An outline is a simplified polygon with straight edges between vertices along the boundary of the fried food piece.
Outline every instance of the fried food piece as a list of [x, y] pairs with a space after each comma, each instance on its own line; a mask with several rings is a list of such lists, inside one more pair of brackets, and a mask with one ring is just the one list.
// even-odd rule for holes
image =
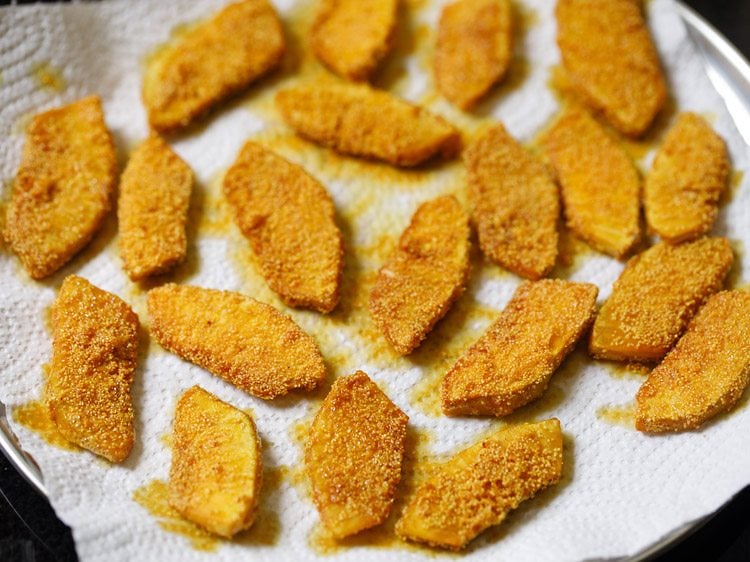
[[313, 498], [324, 524], [335, 538], [342, 538], [380, 524], [388, 517], [401, 474], [401, 468], [408, 417], [361, 370], [353, 375], [337, 379], [315, 417], [305, 449], [305, 468], [311, 482]]
[[151, 322], [151, 332], [163, 347], [204, 368], [250, 394], [265, 399], [271, 399], [295, 389], [312, 390], [326, 378], [326, 369], [319, 351], [313, 339], [299, 328], [291, 319], [271, 306], [234, 292], [168, 284], [148, 291], [148, 309]]
[[401, 355], [406, 355], [418, 346], [464, 291], [470, 270], [469, 255], [470, 246], [468, 217], [454, 196], [443, 196], [420, 205], [413, 217], [411, 222], [400, 238], [398, 248], [378, 273], [375, 285], [370, 296], [369, 307], [374, 320], [393, 348]]
[[661, 242], [631, 259], [614, 285], [611, 295], [599, 311], [592, 330], [589, 349], [595, 357], [607, 359], [650, 362], [660, 360], [676, 342], [695, 313], [708, 297], [720, 289], [733, 261], [733, 255], [727, 239], [721, 238], [705, 238], [675, 247]]
[[166, 46], [149, 62], [143, 80], [142, 95], [150, 126], [160, 132], [169, 132], [186, 127], [195, 118], [219, 102], [245, 88], [252, 82], [277, 67], [285, 50], [285, 42], [282, 27], [274, 8], [265, 0], [242, 0], [226, 7], [209, 20], [196, 26], [172, 44]]
[[557, 40], [566, 72], [574, 89], [588, 105], [601, 112], [614, 127], [626, 135], [639, 136], [647, 130], [664, 104], [667, 96], [667, 88], [657, 53], [644, 20], [641, 2], [630, 0], [558, 0], [556, 10], [558, 29]]
[[375, 90], [365, 85], [341, 83], [318, 82], [299, 86], [279, 92], [276, 98], [276, 104], [285, 122], [300, 135], [342, 153], [385, 161], [394, 165], [407, 167], [417, 165], [438, 154], [447, 158], [455, 156], [460, 146], [460, 138], [457, 130], [442, 118], [382, 91]]
[[644, 207], [649, 228], [667, 242], [677, 243], [693, 239], [709, 232], [716, 218], [718, 202], [727, 184], [730, 165], [726, 147], [721, 137], [717, 135], [703, 118], [693, 113], [682, 113], [667, 134], [655, 158], [651, 171], [646, 179], [644, 189]]
[[81, 277], [70, 275], [64, 280], [52, 308], [52, 356], [45, 387], [44, 396], [51, 418], [66, 439], [114, 463], [121, 462], [127, 458], [134, 444], [134, 412], [131, 393], [138, 353], [138, 317], [127, 304], [117, 296], [97, 288]]
[[750, 293], [743, 291], [725, 291], [710, 297], [691, 322], [686, 332], [675, 347], [651, 373], [636, 395], [636, 429], [646, 432], [662, 432], [695, 429], [718, 414], [730, 409], [738, 402], [750, 380]]
[[640, 239], [640, 182], [637, 170], [621, 145], [605, 131], [603, 127], [583, 109], [578, 107], [568, 107], [541, 139], [542, 147], [553, 166], [560, 184], [567, 227], [597, 250], [619, 258], [627, 254]]
[[393, 46], [400, 0], [378, 0], [366, 2], [359, 0], [321, 0], [310, 33], [310, 45], [313, 52], [319, 60], [335, 73], [351, 80], [359, 81], [368, 80], [379, 64], [388, 54]]
[[169, 481], [169, 502], [182, 516], [215, 534], [228, 538], [252, 525], [255, 519], [262, 481], [262, 461], [261, 444], [253, 419], [246, 413], [224, 402], [198, 386], [194, 386], [183, 394], [177, 405], [173, 428], [173, 450]]
[[490, 260], [525, 278], [536, 280], [548, 274], [554, 266], [558, 251], [557, 223], [560, 212], [558, 189], [543, 166], [508, 134], [502, 125], [497, 125], [476, 141], [465, 151], [464, 158], [468, 172], [468, 195], [477, 229], [481, 249]]
[[419, 487], [409, 501], [396, 527], [396, 532], [401, 538], [457, 551], [463, 548], [485, 529], [501, 523], [510, 511], [546, 487], [559, 481], [563, 465], [563, 440], [559, 420], [554, 418], [536, 423], [529, 423], [506, 427], [481, 442], [462, 451], [436, 470], [435, 474]]
[[41, 279], [57, 271], [87, 244], [99, 229], [111, 206], [111, 198], [115, 187], [116, 161], [115, 147], [106, 126], [100, 100], [97, 96], [90, 96], [65, 106], [37, 114], [28, 126], [21, 160], [7, 213], [3, 236], [26, 270], [33, 279]]
[[132, 154], [120, 182], [118, 209], [118, 217], [120, 238], [119, 247], [124, 269], [131, 280], [135, 281], [167, 271], [184, 260], [186, 252], [186, 222], [193, 181], [193, 174], [189, 166], [156, 134], [151, 134]]
[[593, 284], [551, 279], [521, 284], [499, 317], [482, 337], [464, 353], [446, 375], [441, 386], [442, 409], [449, 416], [468, 415], [504, 416], [529, 403], [543, 394], [553, 373], [588, 327], [593, 319], [598, 288]]
[[322, 185], [298, 166], [252, 142], [247, 142], [225, 176], [223, 188], [239, 228], [248, 239], [257, 258], [263, 275], [272, 289], [289, 305], [309, 308], [328, 313], [338, 304], [341, 274], [343, 267], [343, 239], [334, 219], [335, 210], [332, 200]]
[[459, 0], [445, 7], [440, 16], [434, 64], [435, 79], [438, 90], [453, 104], [462, 109], [468, 109], [487, 93], [492, 86], [503, 78], [509, 66], [512, 54], [512, 10], [510, 0]]

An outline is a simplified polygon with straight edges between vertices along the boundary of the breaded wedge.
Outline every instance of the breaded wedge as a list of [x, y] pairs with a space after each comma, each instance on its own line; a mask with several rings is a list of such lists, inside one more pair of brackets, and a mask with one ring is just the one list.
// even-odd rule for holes
[[553, 418], [537, 423], [529, 423], [506, 427], [484, 440], [462, 451], [438, 468], [435, 474], [420, 486], [409, 500], [396, 527], [396, 532], [402, 539], [420, 542], [457, 551], [463, 548], [485, 529], [501, 523], [509, 512], [547, 486], [557, 483], [561, 477], [563, 464], [563, 440], [559, 420]]
[[274, 8], [267, 0], [241, 0], [224, 8], [212, 18], [197, 25], [174, 42], [164, 47], [148, 63], [143, 80], [142, 95], [150, 126], [159, 132], [168, 132], [185, 127], [195, 118], [219, 102], [243, 89], [255, 80], [278, 66], [284, 53], [285, 43], [282, 27]]
[[239, 228], [249, 240], [268, 285], [289, 305], [310, 308], [323, 312], [330, 312], [338, 303], [341, 274], [343, 267], [343, 239], [334, 219], [335, 210], [331, 198], [323, 186], [300, 167], [253, 142], [247, 142], [225, 175], [223, 189]]
[[541, 163], [532, 156], [509, 135], [502, 125], [497, 125], [473, 143], [463, 154], [468, 174], [468, 195], [478, 233], [480, 248], [490, 260], [525, 278], [536, 280], [548, 274], [554, 266], [558, 251], [558, 239], [557, 224], [560, 212], [558, 189]]
[[442, 381], [441, 392], [442, 407], [445, 414], [450, 416], [469, 415], [504, 416], [538, 398], [546, 390], [551, 376], [589, 326], [593, 318], [598, 289], [595, 285], [554, 279], [523, 283], [501, 314], [484, 335], [461, 356]]
[[131, 156], [120, 181], [118, 209], [119, 237], [119, 249], [124, 269], [130, 278], [135, 281], [167, 271], [184, 260], [186, 252], [186, 222], [193, 181], [192, 169], [157, 135], [153, 134], [138, 146]]
[[738, 402], [750, 380], [750, 291], [725, 291], [710, 297], [691, 322], [687, 330], [675, 347], [653, 371], [639, 390], [636, 397], [636, 429], [646, 432], [662, 432], [695, 429], [718, 414], [730, 409]]
[[375, 285], [370, 296], [369, 307], [374, 320], [393, 348], [401, 355], [408, 354], [420, 344], [435, 325], [447, 312], [464, 291], [470, 270], [469, 255], [470, 246], [468, 217], [454, 196], [443, 196], [420, 205], [400, 239], [398, 247], [378, 273]]
[[548, 131], [541, 137], [541, 144], [555, 171], [560, 184], [567, 227], [597, 250], [619, 258], [627, 254], [640, 239], [640, 180], [637, 170], [622, 146], [593, 118], [583, 108], [572, 106], [567, 108]]
[[97, 96], [91, 96], [62, 107], [53, 109], [36, 115], [28, 127], [20, 165], [8, 207], [3, 235], [9, 246], [32, 278], [41, 279], [57, 271], [88, 243], [100, 227], [111, 206], [111, 198], [115, 187], [116, 163], [115, 147], [106, 126], [100, 100]]
[[438, 90], [453, 104], [462, 109], [468, 109], [489, 91], [492, 86], [503, 78], [510, 64], [512, 53], [513, 20], [510, 0], [458, 0], [444, 8], [439, 19], [434, 65], [435, 79]]
[[708, 297], [720, 289], [733, 261], [733, 255], [728, 241], [723, 238], [706, 238], [677, 246], [660, 243], [631, 259], [614, 285], [611, 295], [599, 311], [592, 330], [589, 349], [593, 356], [606, 359], [650, 362], [659, 361], [676, 342], [695, 313]]
[[301, 136], [345, 154], [381, 160], [397, 166], [415, 166], [438, 154], [447, 157], [455, 156], [460, 146], [459, 132], [444, 119], [382, 91], [375, 90], [365, 85], [323, 82], [313, 82], [279, 92], [276, 97], [276, 104], [285, 122]]
[[649, 229], [670, 243], [678, 243], [698, 237], [710, 231], [716, 217], [719, 199], [726, 188], [730, 165], [726, 147], [721, 137], [717, 135], [703, 118], [693, 113], [682, 113], [666, 135], [644, 184], [644, 207]]
[[312, 485], [312, 496], [324, 524], [335, 538], [342, 538], [380, 524], [388, 517], [401, 475], [401, 468], [408, 417], [361, 370], [353, 375], [337, 379], [314, 419], [305, 449], [305, 469]]
[[52, 308], [52, 359], [49, 365], [44, 394], [51, 418], [66, 439], [112, 462], [121, 462], [127, 458], [134, 444], [134, 412], [131, 393], [138, 353], [138, 317], [126, 303], [117, 296], [97, 288], [81, 277], [70, 275], [64, 280]]
[[312, 390], [326, 378], [326, 369], [321, 355], [314, 340], [297, 326], [294, 321], [271, 306], [234, 292], [168, 284], [148, 291], [148, 309], [151, 322], [151, 333], [163, 347], [219, 376], [247, 393], [266, 399], [271, 399], [295, 389]]
[[253, 419], [246, 413], [224, 402], [198, 386], [193, 386], [182, 395], [177, 405], [174, 419], [172, 457], [169, 481], [169, 503], [184, 517], [211, 532], [224, 537], [230, 537], [254, 524], [262, 481], [262, 459], [261, 444]]
[[573, 87], [587, 104], [601, 112], [614, 127], [626, 135], [639, 136], [647, 130], [664, 104], [667, 96], [667, 89], [657, 52], [652, 42], [642, 11], [642, 2], [632, 0], [558, 0], [556, 10], [558, 29], [557, 40], [566, 72]]
[[381, 62], [388, 54], [393, 46], [400, 0], [370, 0], [366, 3], [359, 0], [320, 0], [315, 18], [310, 31], [310, 47], [317, 58], [330, 69], [337, 74], [348, 79], [357, 81], [368, 80]]

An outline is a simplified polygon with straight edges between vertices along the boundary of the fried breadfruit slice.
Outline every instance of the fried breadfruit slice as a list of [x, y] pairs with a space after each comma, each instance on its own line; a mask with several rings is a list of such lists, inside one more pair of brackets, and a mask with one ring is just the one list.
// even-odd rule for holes
[[299, 328], [294, 321], [271, 306], [235, 292], [169, 284], [148, 291], [148, 310], [151, 322], [151, 332], [163, 347], [204, 368], [250, 394], [265, 399], [271, 399], [285, 394], [294, 389], [312, 390], [326, 378], [326, 369], [321, 355], [313, 339]]
[[65, 106], [37, 114], [28, 126], [20, 164], [8, 208], [3, 236], [32, 278], [41, 279], [57, 271], [87, 244], [99, 229], [110, 208], [116, 180], [116, 156], [114, 144], [105, 123], [100, 100], [97, 96], [90, 96]]
[[674, 244], [696, 238], [709, 232], [716, 218], [719, 199], [726, 188], [730, 165], [726, 147], [721, 137], [717, 135], [703, 118], [693, 113], [682, 113], [667, 134], [656, 156], [651, 170], [646, 179], [644, 187], [644, 205], [646, 218], [650, 229], [664, 240]]
[[249, 240], [268, 285], [289, 305], [310, 308], [323, 312], [330, 312], [338, 303], [341, 274], [343, 267], [343, 239], [334, 219], [335, 210], [331, 198], [323, 186], [300, 167], [252, 142], [247, 142], [224, 177], [223, 189], [239, 228]]
[[184, 260], [186, 253], [186, 225], [190, 196], [194, 180], [192, 170], [158, 135], [153, 134], [138, 146], [131, 156], [120, 182], [118, 208], [119, 238], [119, 249], [125, 272], [134, 281], [165, 272]]
[[490, 260], [525, 278], [536, 280], [548, 274], [554, 266], [558, 251], [558, 239], [557, 224], [560, 212], [558, 189], [543, 166], [508, 134], [502, 125], [497, 125], [472, 144], [463, 154], [468, 172], [468, 195], [478, 233], [480, 248]]
[[706, 238], [676, 246], [659, 243], [631, 259], [615, 283], [611, 294], [600, 310], [594, 323], [589, 344], [591, 355], [605, 359], [652, 362], [659, 361], [676, 342], [698, 309], [708, 297], [720, 289], [733, 261], [733, 255], [728, 241], [723, 238]]
[[313, 82], [279, 92], [276, 97], [276, 104], [285, 122], [301, 136], [345, 154], [381, 160], [397, 166], [415, 166], [438, 154], [447, 157], [455, 157], [460, 145], [460, 138], [457, 130], [442, 118], [387, 93], [362, 84], [352, 84], [340, 82]]
[[401, 475], [401, 468], [408, 417], [361, 370], [353, 375], [337, 379], [314, 419], [305, 449], [305, 469], [312, 485], [312, 495], [323, 523], [335, 538], [342, 538], [380, 524], [388, 517]]
[[622, 146], [592, 117], [580, 107], [569, 106], [541, 139], [541, 144], [555, 171], [560, 184], [567, 226], [578, 236], [599, 251], [620, 258], [629, 252], [640, 239], [640, 180], [637, 170]]
[[285, 49], [284, 35], [280, 21], [272, 5], [266, 0], [241, 0], [226, 7], [209, 20], [196, 26], [174, 42], [164, 47], [148, 63], [143, 80], [142, 95], [150, 126], [159, 132], [168, 132], [183, 128], [211, 107], [247, 86], [255, 80], [275, 68], [280, 62]]
[[511, 62], [513, 33], [511, 0], [459, 0], [444, 8], [440, 16], [434, 64], [434, 69], [437, 88], [451, 103], [462, 109], [468, 109], [489, 91], [491, 87], [503, 78]]
[[138, 353], [138, 317], [126, 303], [117, 296], [97, 288], [81, 277], [70, 275], [64, 280], [52, 308], [52, 356], [45, 387], [44, 396], [51, 418], [62, 435], [70, 441], [112, 462], [121, 462], [127, 458], [134, 444], [134, 412], [131, 393]]
[[378, 273], [374, 287], [370, 296], [369, 307], [374, 320], [393, 348], [400, 354], [406, 355], [416, 348], [464, 291], [470, 270], [469, 255], [470, 246], [468, 217], [454, 196], [443, 196], [420, 205], [407, 228], [400, 238], [398, 248]]
[[182, 516], [215, 534], [228, 538], [252, 525], [256, 515], [262, 480], [262, 459], [261, 444], [253, 419], [246, 413], [224, 402], [198, 386], [193, 386], [182, 395], [177, 405], [173, 427], [172, 460], [169, 479], [169, 502]]
[[541, 422], [507, 426], [483, 441], [460, 452], [437, 469], [433, 476], [421, 485], [409, 500], [396, 527], [396, 532], [400, 538], [456, 551], [463, 548], [485, 529], [501, 523], [508, 513], [549, 485], [557, 483], [561, 477], [563, 464], [563, 440], [559, 420], [553, 418]]
[[675, 347], [651, 373], [636, 395], [636, 429], [646, 432], [662, 432], [695, 429], [718, 414], [730, 409], [738, 402], [750, 380], [750, 293], [743, 291], [725, 291], [710, 297], [689, 325], [687, 330]]
[[461, 356], [443, 379], [441, 390], [442, 407], [445, 414], [450, 416], [467, 415], [504, 416], [529, 403], [543, 394], [553, 373], [588, 327], [593, 319], [598, 288], [592, 284], [550, 279], [524, 283], [516, 291], [512, 299], [488, 331]]
[[565, 70], [574, 89], [589, 106], [601, 112], [614, 127], [626, 135], [639, 136], [646, 132], [666, 101], [667, 88], [656, 49], [653, 44], [643, 15], [641, 2], [630, 0], [558, 0], [556, 10], [558, 33], [557, 40]]
[[359, 0], [321, 0], [310, 33], [310, 47], [317, 58], [330, 69], [337, 74], [348, 79], [358, 81], [368, 80], [381, 62], [388, 54], [393, 46], [400, 0], [372, 0], [366, 3]]

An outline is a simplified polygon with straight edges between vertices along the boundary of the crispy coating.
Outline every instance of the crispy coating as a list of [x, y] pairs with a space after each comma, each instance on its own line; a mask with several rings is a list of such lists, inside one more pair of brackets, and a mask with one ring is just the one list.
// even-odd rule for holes
[[464, 353], [446, 375], [441, 386], [442, 407], [445, 415], [481, 415], [504, 416], [538, 398], [546, 390], [551, 376], [593, 320], [598, 289], [595, 285], [554, 279], [522, 283], [499, 317], [482, 337]]
[[3, 236], [32, 278], [39, 279], [49, 276], [60, 268], [87, 244], [100, 227], [111, 206], [111, 198], [115, 187], [116, 161], [115, 147], [106, 126], [100, 100], [97, 96], [90, 96], [70, 104], [38, 114], [28, 126], [21, 160], [8, 209]]
[[332, 200], [323, 186], [300, 167], [252, 142], [247, 142], [224, 177], [223, 189], [239, 228], [249, 240], [263, 274], [269, 285], [288, 305], [311, 308], [327, 314], [338, 304], [341, 275], [343, 267], [343, 238], [334, 220], [335, 209]]
[[119, 238], [119, 249], [124, 269], [130, 278], [135, 281], [167, 271], [184, 260], [186, 252], [186, 222], [193, 181], [192, 169], [158, 136], [153, 134], [138, 146], [131, 156], [120, 182], [118, 208]]
[[326, 378], [326, 369], [321, 355], [313, 339], [299, 328], [291, 319], [271, 306], [234, 292], [168, 284], [148, 291], [148, 309], [151, 322], [151, 332], [162, 346], [224, 379], [247, 393], [266, 399], [271, 399], [285, 394], [294, 389], [312, 390]]
[[434, 65], [435, 80], [438, 90], [453, 104], [462, 109], [468, 109], [487, 93], [492, 86], [503, 78], [510, 64], [512, 53], [513, 28], [511, 0], [458, 0], [444, 8], [439, 19]]
[[485, 529], [501, 523], [510, 511], [546, 487], [559, 481], [563, 465], [563, 442], [559, 419], [554, 418], [539, 422], [505, 427], [483, 441], [462, 451], [440, 467], [434, 475], [418, 488], [409, 501], [396, 527], [396, 532], [402, 539], [416, 541], [453, 550], [460, 550]]
[[541, 144], [555, 171], [560, 184], [567, 227], [597, 250], [619, 258], [627, 254], [640, 239], [640, 180], [637, 170], [622, 146], [593, 118], [583, 108], [571, 106], [567, 108], [541, 139]]
[[51, 418], [66, 439], [112, 462], [121, 462], [128, 457], [135, 440], [134, 414], [131, 392], [137, 360], [139, 320], [137, 316], [128, 305], [117, 296], [97, 288], [81, 277], [70, 275], [64, 280], [52, 308], [53, 341], [52, 352], [44, 394]]
[[686, 332], [675, 347], [651, 373], [636, 395], [636, 429], [646, 432], [662, 432], [695, 429], [721, 412], [731, 409], [738, 401], [750, 381], [750, 293], [743, 291], [725, 291], [710, 297], [691, 322]]
[[344, 83], [314, 82], [281, 91], [276, 98], [276, 104], [285, 122], [301, 136], [345, 154], [381, 160], [397, 166], [415, 166], [438, 154], [447, 157], [455, 156], [460, 146], [460, 138], [457, 130], [445, 120], [419, 107], [410, 104], [383, 91], [373, 90], [370, 86]]
[[666, 135], [644, 184], [644, 209], [649, 228], [667, 242], [677, 243], [693, 239], [709, 232], [716, 218], [719, 199], [726, 188], [730, 165], [726, 147], [721, 137], [717, 135], [703, 118], [693, 113], [682, 113]]
[[315, 417], [305, 449], [305, 468], [312, 485], [312, 495], [324, 524], [335, 537], [341, 538], [380, 524], [388, 517], [401, 474], [401, 468], [408, 417], [361, 370], [353, 375], [337, 379]]
[[607, 359], [650, 362], [660, 360], [676, 342], [695, 313], [708, 297], [720, 289], [733, 261], [733, 255], [727, 239], [722, 238], [706, 238], [677, 246], [660, 243], [631, 259], [614, 285], [611, 295], [599, 311], [592, 330], [589, 349], [594, 356]]
[[177, 405], [173, 427], [173, 449], [169, 481], [169, 502], [183, 517], [220, 536], [229, 537], [251, 526], [256, 515], [262, 480], [262, 459], [261, 444], [253, 419], [246, 413], [224, 402], [198, 386], [193, 386], [182, 395]]
[[639, 136], [647, 130], [665, 103], [667, 90], [659, 59], [644, 19], [641, 2], [632, 0], [558, 0], [556, 10], [558, 29], [557, 39], [564, 67], [573, 87], [586, 103], [603, 114], [613, 126], [626, 135]]
[[317, 58], [331, 70], [342, 77], [357, 81], [368, 80], [379, 64], [393, 48], [399, 5], [399, 0], [372, 0], [365, 2], [358, 0], [320, 0], [316, 16], [310, 31], [310, 47]]
[[558, 251], [558, 239], [557, 224], [560, 212], [558, 189], [542, 164], [531, 155], [509, 135], [502, 125], [497, 125], [473, 143], [464, 154], [468, 175], [468, 196], [477, 230], [481, 249], [490, 260], [525, 278], [536, 280], [548, 274], [554, 266]]
[[413, 217], [411, 222], [400, 238], [398, 248], [378, 273], [375, 285], [370, 296], [369, 307], [374, 320], [393, 348], [401, 355], [408, 354], [420, 344], [435, 325], [446, 313], [463, 292], [470, 272], [469, 253], [470, 246], [468, 217], [454, 196], [443, 196], [420, 205]]
[[226, 7], [209, 20], [196, 26], [175, 42], [162, 50], [149, 62], [143, 79], [142, 96], [150, 126], [161, 133], [183, 128], [214, 105], [249, 85], [253, 81], [275, 68], [280, 62], [285, 49], [285, 42], [281, 23], [273, 7], [265, 0], [241, 0]]

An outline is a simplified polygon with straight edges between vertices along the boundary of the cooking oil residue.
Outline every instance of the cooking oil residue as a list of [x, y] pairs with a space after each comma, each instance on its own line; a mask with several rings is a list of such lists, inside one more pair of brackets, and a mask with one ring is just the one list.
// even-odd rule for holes
[[576, 236], [567, 228], [559, 228], [558, 254], [557, 263], [552, 277], [566, 278], [581, 267], [585, 260], [586, 260], [596, 253], [588, 244]]
[[35, 63], [31, 68], [31, 72], [37, 83], [40, 88], [47, 89], [57, 93], [62, 92], [66, 87], [66, 82], [60, 70], [55, 68], [48, 62]]
[[599, 407], [596, 412], [597, 418], [609, 424], [625, 427], [631, 429], [635, 429], [635, 403], [631, 402], [623, 405], [612, 405]]
[[12, 410], [12, 416], [14, 421], [39, 435], [44, 441], [59, 448], [70, 451], [81, 452], [82, 449], [69, 441], [61, 434], [50, 415], [49, 409], [45, 403], [41, 401], [33, 401], [17, 407]]
[[636, 363], [603, 362], [604, 365], [607, 371], [613, 378], [620, 379], [635, 379], [643, 381], [645, 377], [649, 375], [651, 368], [647, 365]]
[[745, 175], [745, 171], [734, 169], [730, 175], [727, 187], [723, 192], [720, 201], [720, 205], [725, 205], [733, 200], [742, 185]]

